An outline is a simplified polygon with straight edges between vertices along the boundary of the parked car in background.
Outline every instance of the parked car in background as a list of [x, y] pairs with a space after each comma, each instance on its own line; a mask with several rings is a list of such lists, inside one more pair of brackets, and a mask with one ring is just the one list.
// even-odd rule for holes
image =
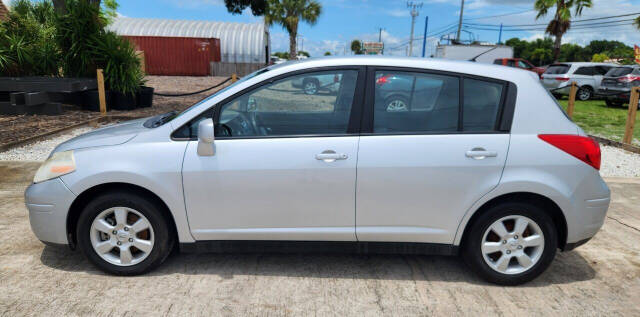
[[540, 76], [545, 72], [546, 68], [541, 67], [537, 67], [528, 61], [524, 59], [518, 58], [502, 58], [494, 60], [494, 64], [499, 65], [518, 68], [528, 70], [534, 72]]
[[601, 82], [607, 72], [612, 68], [618, 66], [614, 64], [604, 63], [578, 62], [572, 63], [559, 63], [551, 64], [546, 70], [541, 77], [541, 81], [544, 87], [556, 96], [569, 95], [571, 82], [576, 82], [579, 88], [575, 99], [584, 101], [591, 99], [600, 88]]
[[330, 92], [336, 92], [339, 85], [338, 85], [341, 79], [341, 74], [327, 73], [329, 74], [318, 74], [313, 76], [305, 77], [301, 77], [297, 78], [291, 82], [292, 87], [302, 89], [305, 94], [310, 95], [314, 95], [321, 91]]
[[[36, 173], [24, 196], [33, 232], [42, 242], [78, 247], [94, 265], [107, 272], [122, 275], [144, 274], [161, 264], [176, 247], [185, 252], [217, 252], [250, 251], [395, 253], [461, 255], [473, 271], [493, 283], [512, 285], [533, 280], [550, 266], [558, 249], [569, 251], [589, 241], [603, 225], [611, 195], [600, 174], [600, 146], [566, 116], [557, 102], [529, 72], [487, 64], [413, 58], [343, 57], [318, 59], [275, 65], [251, 74], [180, 113], [175, 112], [95, 130], [58, 145]], [[306, 95], [291, 87], [292, 81], [337, 77], [337, 94]], [[409, 98], [404, 109], [388, 107], [387, 100], [394, 90]], [[381, 79], [395, 78], [392, 84]]]
[[631, 87], [640, 86], [640, 65], [630, 65], [628, 66], [622, 66], [613, 68], [605, 75], [598, 93], [600, 95], [605, 99], [607, 106], [612, 107], [618, 107], [629, 102]]

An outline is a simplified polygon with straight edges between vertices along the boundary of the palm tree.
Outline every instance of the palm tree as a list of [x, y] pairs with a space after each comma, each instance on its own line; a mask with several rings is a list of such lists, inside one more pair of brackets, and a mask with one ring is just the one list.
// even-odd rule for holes
[[545, 32], [555, 37], [554, 48], [554, 60], [557, 61], [560, 54], [562, 36], [567, 32], [571, 25], [571, 19], [572, 17], [571, 10], [574, 9], [574, 16], [576, 17], [581, 15], [583, 8], [588, 7], [588, 8], [592, 7], [592, 0], [535, 0], [534, 7], [538, 12], [536, 19], [546, 16], [548, 12], [551, 8], [555, 7], [556, 11], [553, 19], [549, 23]]
[[635, 19], [634, 24], [640, 31], [640, 16], [639, 16]]
[[290, 47], [289, 58], [295, 60], [297, 56], [296, 47], [296, 40], [298, 32], [298, 25], [301, 20], [311, 25], [315, 24], [322, 11], [322, 7], [316, 0], [268, 0], [265, 17], [265, 22], [270, 25], [276, 23], [282, 26], [289, 34]]

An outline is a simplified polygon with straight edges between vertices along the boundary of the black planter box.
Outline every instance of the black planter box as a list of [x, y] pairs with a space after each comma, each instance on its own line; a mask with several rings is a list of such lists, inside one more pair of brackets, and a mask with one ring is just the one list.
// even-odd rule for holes
[[111, 108], [115, 110], [134, 110], [136, 107], [136, 94], [126, 94], [116, 91], [112, 91]]
[[[90, 90], [82, 92], [82, 103], [81, 105], [83, 109], [91, 111], [100, 111], [99, 95], [98, 90]], [[109, 112], [111, 103], [112, 96], [110, 91], [105, 91], [106, 106], [106, 110]]]
[[138, 91], [136, 95], [137, 99], [137, 103], [138, 107], [151, 107], [153, 102], [153, 97], [154, 89], [153, 87], [141, 86], [139, 91]]

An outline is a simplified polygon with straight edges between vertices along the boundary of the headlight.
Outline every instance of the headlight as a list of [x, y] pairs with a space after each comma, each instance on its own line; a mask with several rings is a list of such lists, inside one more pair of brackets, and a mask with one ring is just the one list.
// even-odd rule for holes
[[44, 162], [40, 167], [36, 173], [34, 177], [34, 183], [38, 183], [44, 181], [67, 174], [75, 171], [75, 159], [74, 161], [73, 151], [56, 152]]

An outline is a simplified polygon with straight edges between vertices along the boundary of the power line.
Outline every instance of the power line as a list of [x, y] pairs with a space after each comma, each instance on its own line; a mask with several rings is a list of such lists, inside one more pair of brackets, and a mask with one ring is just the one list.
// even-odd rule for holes
[[463, 19], [465, 20], [479, 20], [506, 16], [517, 15], [529, 12], [536, 11], [533, 9], [529, 9], [527, 10], [516, 12], [503, 14], [488, 16], [480, 17], [468, 18]]
[[[590, 26], [578, 27], [580, 26], [570, 28], [569, 30], [595, 29], [612, 27], [633, 25], [633, 23], [624, 23], [620, 24], [614, 24], [595, 26]], [[546, 31], [546, 28], [513, 28], [511, 29], [503, 29], [503, 32], [514, 32], [535, 31]], [[475, 30], [492, 31], [499, 31], [499, 28], [480, 27], [470, 26], [465, 25], [467, 28]]]
[[[609, 19], [631, 16], [636, 15], [640, 15], [640, 11], [636, 13], [626, 14], [622, 15], [610, 16], [596, 18], [584, 19], [569, 21], [572, 23], [580, 23], [590, 21]], [[540, 26], [545, 26], [549, 24], [547, 23], [538, 23], [534, 24], [510, 24], [512, 25], [505, 24], [504, 27], [517, 27]], [[465, 23], [471, 25], [475, 25], [492, 26], [499, 27], [499, 24], [491, 24], [471, 23]], [[599, 22], [602, 23], [611, 22], [609, 21], [605, 21], [603, 22]]]

